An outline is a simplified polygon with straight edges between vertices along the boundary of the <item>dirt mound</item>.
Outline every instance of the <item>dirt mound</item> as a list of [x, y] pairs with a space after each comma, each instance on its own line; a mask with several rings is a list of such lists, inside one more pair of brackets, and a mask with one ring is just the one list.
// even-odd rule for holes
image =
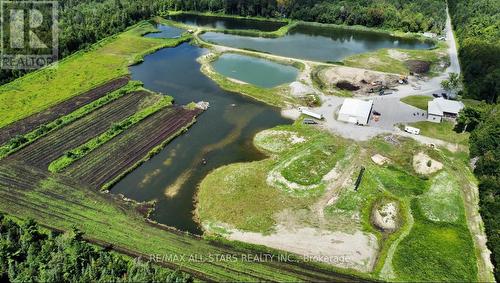
[[388, 203], [375, 207], [373, 213], [373, 224], [380, 229], [384, 231], [392, 232], [396, 230], [398, 226], [397, 224], [398, 212], [398, 207], [397, 203], [393, 202]]
[[360, 87], [351, 83], [351, 82], [344, 80], [343, 80], [336, 83], [336, 87], [342, 90], [356, 91], [360, 89]]
[[433, 173], [437, 172], [443, 168], [443, 164], [437, 161], [430, 158], [429, 156], [422, 152], [419, 153], [413, 157], [413, 166], [415, 170], [418, 174], [427, 175], [433, 174]]
[[431, 62], [418, 60], [407, 60], [406, 63], [410, 71], [414, 73], [418, 73], [423, 74], [429, 72], [431, 64]]

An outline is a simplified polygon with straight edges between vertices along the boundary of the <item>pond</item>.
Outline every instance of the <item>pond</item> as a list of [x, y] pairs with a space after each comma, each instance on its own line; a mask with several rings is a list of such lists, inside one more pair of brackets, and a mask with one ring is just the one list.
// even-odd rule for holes
[[272, 88], [287, 83], [295, 81], [298, 75], [298, 69], [292, 66], [276, 63], [265, 59], [237, 54], [225, 53], [216, 60], [213, 64], [214, 69], [219, 73], [223, 75], [243, 82], [253, 84], [265, 88]]
[[283, 37], [277, 38], [266, 38], [243, 36], [212, 32], [207, 32], [201, 36], [204, 40], [218, 44], [236, 48], [254, 50], [282, 56], [295, 58], [326, 62], [337, 62], [351, 55], [374, 51], [382, 48], [427, 49], [433, 47], [432, 43], [422, 41], [415, 39], [395, 37], [385, 33], [333, 27], [327, 27], [308, 25], [298, 25]]
[[156, 27], [159, 31], [159, 32], [150, 33], [145, 35], [145, 37], [152, 38], [177, 38], [181, 36], [185, 31], [185, 30], [176, 27], [164, 25], [162, 24], [157, 24]]
[[201, 73], [199, 63], [195, 60], [207, 51], [185, 43], [175, 48], [163, 49], [146, 57], [142, 64], [131, 67], [132, 79], [144, 82], [146, 88], [173, 96], [177, 104], [186, 104], [190, 102], [203, 100], [210, 102], [210, 108], [198, 117], [197, 122], [185, 133], [176, 138], [158, 154], [121, 180], [112, 190], [113, 193], [121, 193], [130, 198], [140, 201], [158, 200], [156, 209], [151, 218], [161, 223], [189, 232], [200, 234], [201, 230], [193, 218], [194, 200], [198, 185], [209, 172], [226, 164], [253, 161], [266, 157], [253, 146], [253, 136], [258, 132], [278, 125], [291, 123], [291, 121], [281, 117], [279, 110], [254, 101], [242, 96], [222, 90], [210, 79]]
[[181, 22], [188, 25], [218, 29], [227, 29], [231, 30], [235, 29], [244, 30], [257, 30], [267, 32], [275, 31], [288, 24], [285, 22], [270, 21], [240, 18], [223, 17], [215, 16], [208, 16], [198, 15], [186, 13], [181, 14], [168, 16], [170, 20]]

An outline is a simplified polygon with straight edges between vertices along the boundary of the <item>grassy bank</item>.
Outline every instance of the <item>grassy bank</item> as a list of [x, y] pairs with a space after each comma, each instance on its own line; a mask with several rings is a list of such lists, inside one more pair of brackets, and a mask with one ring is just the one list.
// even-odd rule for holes
[[[303, 104], [298, 98], [290, 96], [289, 87], [285, 85], [278, 86], [270, 89], [266, 88], [262, 88], [254, 85], [236, 81], [226, 77], [215, 71], [212, 65], [212, 63], [218, 59], [221, 54], [210, 54], [199, 59], [201, 65], [202, 63], [201, 71], [219, 85], [222, 89], [244, 95], [273, 106], [282, 107], [289, 105]], [[287, 61], [287, 63], [299, 67], [301, 65], [296, 65]], [[248, 56], [249, 54], [242, 52], [237, 52]]]
[[133, 126], [164, 108], [172, 105], [173, 98], [168, 96], [163, 96], [157, 103], [142, 110], [127, 118], [126, 119], [115, 124], [105, 132], [74, 149], [69, 151], [63, 156], [53, 161], [49, 166], [49, 172], [57, 173], [62, 171], [76, 161], [82, 158], [97, 148]]
[[113, 79], [129, 73], [128, 67], [141, 61], [143, 56], [164, 47], [172, 47], [190, 39], [189, 34], [177, 39], [165, 39], [145, 38], [141, 35], [157, 30], [150, 22], [141, 22], [122, 33], [108, 38], [97, 43], [87, 50], [76, 53], [58, 62], [57, 68], [46, 68], [29, 74], [10, 83], [0, 86], [0, 117], [1, 115], [0, 127], [4, 126], [38, 112]]
[[343, 64], [347, 66], [378, 71], [403, 75], [408, 75], [411, 71], [407, 63], [406, 62], [410, 60], [424, 61], [430, 63], [430, 70], [426, 75], [434, 76], [445, 70], [440, 66], [448, 64], [449, 60], [448, 56], [447, 56], [446, 43], [442, 42], [438, 42], [436, 48], [428, 50], [387, 49], [380, 49], [376, 51], [359, 54], [348, 57], [342, 60]]
[[408, 124], [421, 130], [420, 135], [426, 136], [446, 141], [450, 143], [463, 145], [468, 146], [469, 142], [469, 138], [470, 134], [466, 132], [464, 133], [458, 133], [454, 131], [454, 122], [444, 120], [440, 123], [436, 123], [425, 121]]
[[427, 111], [428, 107], [428, 102], [433, 100], [433, 98], [428, 96], [416, 95], [410, 95], [412, 96], [408, 96], [401, 99], [401, 103], [402, 102], [420, 109], [423, 110]]

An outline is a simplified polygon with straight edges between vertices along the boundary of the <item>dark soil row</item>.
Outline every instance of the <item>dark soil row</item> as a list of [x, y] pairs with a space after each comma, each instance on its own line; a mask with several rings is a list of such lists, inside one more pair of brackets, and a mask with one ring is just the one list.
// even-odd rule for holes
[[142, 91], [128, 94], [121, 98], [112, 102], [81, 119], [67, 126], [55, 131], [20, 150], [7, 159], [21, 161], [29, 165], [34, 166], [46, 170], [51, 162], [63, 155], [69, 150], [73, 149], [110, 128], [113, 123], [118, 122], [134, 114], [139, 108], [140, 102], [152, 95], [147, 92]]
[[76, 178], [83, 183], [99, 190], [103, 185], [117, 177], [145, 157], [153, 149], [157, 146], [162, 143], [190, 123], [200, 111], [192, 111], [177, 107], [172, 107], [163, 110], [155, 114], [131, 128], [121, 135], [95, 150], [85, 157], [76, 162], [67, 170], [67, 174]]
[[95, 100], [100, 98], [107, 94], [120, 88], [126, 85], [130, 79], [129, 76], [118, 78], [98, 87], [79, 95], [69, 99], [61, 103], [51, 107], [43, 111], [30, 116], [21, 120], [8, 125], [0, 129], [0, 145], [8, 141], [12, 138], [18, 135], [23, 135], [36, 129], [42, 125], [50, 122], [68, 114], [83, 106], [88, 104]]

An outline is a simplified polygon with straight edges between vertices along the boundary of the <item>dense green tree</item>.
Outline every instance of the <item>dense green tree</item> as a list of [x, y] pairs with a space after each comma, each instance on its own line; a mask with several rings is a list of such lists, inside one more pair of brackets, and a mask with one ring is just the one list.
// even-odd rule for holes
[[188, 282], [192, 282], [192, 278], [188, 275], [180, 272], [173, 272], [139, 260], [131, 260], [92, 245], [83, 240], [83, 234], [77, 230], [64, 234], [42, 232], [37, 224], [32, 219], [19, 224], [0, 215], [0, 279], [4, 282], [98, 282]]

